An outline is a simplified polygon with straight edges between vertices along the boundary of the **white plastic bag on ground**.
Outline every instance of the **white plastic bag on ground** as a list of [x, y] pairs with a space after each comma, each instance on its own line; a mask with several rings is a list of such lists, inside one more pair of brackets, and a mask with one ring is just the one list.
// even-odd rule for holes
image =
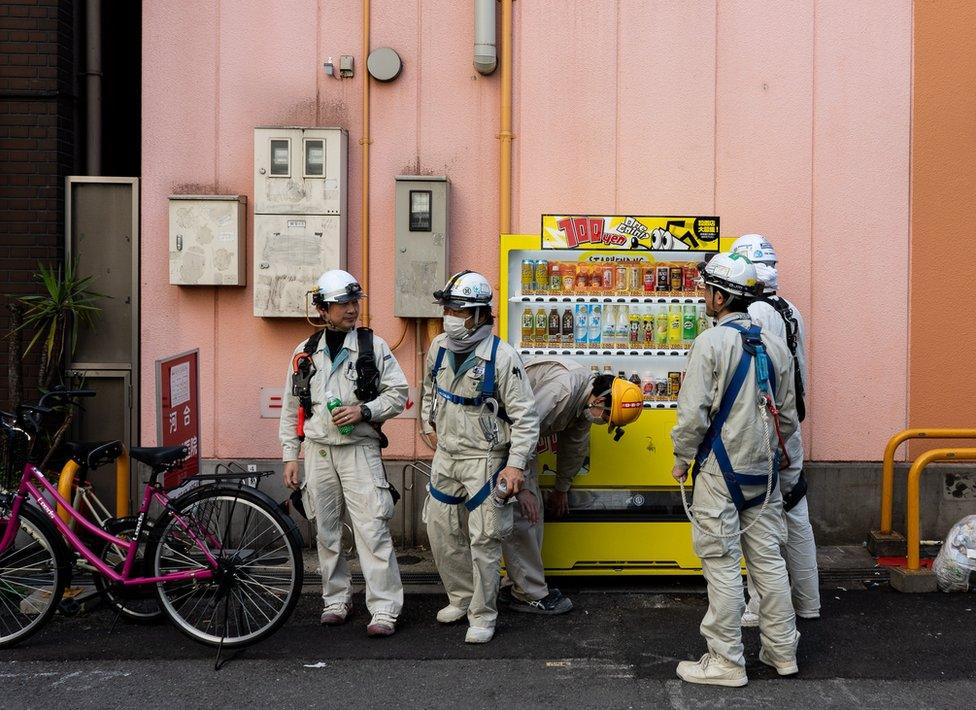
[[951, 528], [933, 566], [940, 589], [945, 592], [957, 592], [976, 591], [976, 514], [962, 519]]

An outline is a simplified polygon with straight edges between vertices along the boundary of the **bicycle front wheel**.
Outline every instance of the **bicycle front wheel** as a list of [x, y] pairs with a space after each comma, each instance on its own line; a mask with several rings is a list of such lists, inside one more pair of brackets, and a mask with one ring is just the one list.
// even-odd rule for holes
[[[55, 612], [67, 584], [68, 572], [60, 536], [43, 514], [25, 502], [20, 509], [18, 528], [12, 543], [0, 556], [0, 648], [11, 646], [25, 639], [41, 628]], [[11, 522], [8, 510], [0, 520], [0, 537]]]
[[[297, 603], [303, 582], [303, 568], [300, 538], [293, 522], [280, 513], [272, 501], [253, 488], [209, 486], [180, 497], [156, 522], [147, 553], [157, 576], [210, 569], [215, 573], [211, 580], [190, 580], [158, 583], [156, 587], [162, 608], [180, 630], [195, 640], [208, 645], [222, 644], [229, 648], [246, 646], [267, 637], [285, 623]], [[217, 562], [216, 569], [203, 552], [204, 546]]]

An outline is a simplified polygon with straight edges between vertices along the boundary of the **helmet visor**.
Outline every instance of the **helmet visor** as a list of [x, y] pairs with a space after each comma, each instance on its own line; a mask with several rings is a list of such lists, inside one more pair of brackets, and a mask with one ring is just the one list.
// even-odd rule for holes
[[345, 286], [344, 290], [338, 293], [324, 294], [320, 291], [313, 292], [312, 301], [315, 306], [325, 306], [330, 303], [345, 304], [351, 302], [358, 301], [366, 296], [359, 283], [350, 283]]

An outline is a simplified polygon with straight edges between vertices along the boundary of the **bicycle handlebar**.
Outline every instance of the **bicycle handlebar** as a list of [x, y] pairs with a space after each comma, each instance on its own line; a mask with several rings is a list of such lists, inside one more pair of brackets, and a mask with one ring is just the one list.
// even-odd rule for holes
[[45, 402], [49, 399], [69, 399], [93, 397], [96, 395], [95, 390], [53, 390], [42, 396], [37, 405], [38, 408], [44, 408]]

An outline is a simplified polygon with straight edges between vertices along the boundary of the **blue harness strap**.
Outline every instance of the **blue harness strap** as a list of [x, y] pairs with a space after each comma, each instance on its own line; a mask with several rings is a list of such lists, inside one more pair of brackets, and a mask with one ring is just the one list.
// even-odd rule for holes
[[[483, 378], [476, 397], [468, 397], [459, 395], [437, 385], [437, 374], [441, 370], [446, 351], [444, 347], [439, 348], [431, 374], [431, 379], [434, 384], [436, 395], [443, 399], [456, 405], [478, 407], [482, 406], [487, 400], [495, 397], [496, 375], [495, 361], [500, 338], [493, 335], [490, 357], [486, 364]], [[502, 420], [511, 423], [503, 408], [499, 406], [498, 415]]]
[[[721, 436], [722, 430], [752, 366], [755, 361], [759, 389], [772, 397], [775, 393], [775, 379], [768, 362], [768, 358], [760, 337], [761, 329], [758, 325], [753, 325], [747, 329], [731, 321], [722, 325], [735, 329], [740, 333], [743, 343], [743, 354], [723, 395], [718, 412], [712, 421], [697, 451], [695, 461], [695, 474], [700, 470], [709, 453], [714, 454], [736, 509], [740, 512], [762, 503], [765, 498], [765, 491], [754, 498], [746, 499], [742, 490], [742, 485], [768, 485], [768, 476], [764, 474], [744, 474], [735, 472]], [[778, 449], [774, 454], [772, 487], [777, 486], [780, 457]]]
[[432, 481], [427, 487], [432, 497], [442, 503], [449, 505], [458, 505], [463, 503], [466, 509], [470, 512], [475, 510], [485, 501], [497, 484], [498, 475], [506, 464], [503, 462], [502, 464], [476, 493], [471, 497], [466, 499], [466, 496], [453, 496], [445, 493], [434, 487]]

